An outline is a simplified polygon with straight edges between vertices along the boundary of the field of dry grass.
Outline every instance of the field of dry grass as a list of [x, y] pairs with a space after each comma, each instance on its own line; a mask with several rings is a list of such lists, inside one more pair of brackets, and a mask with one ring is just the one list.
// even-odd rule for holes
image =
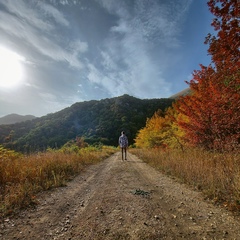
[[240, 153], [217, 153], [204, 151], [200, 149], [187, 149], [184, 151], [176, 150], [164, 151], [157, 149], [151, 149], [147, 150], [139, 149], [132, 149], [131, 152], [155, 168], [168, 175], [174, 176], [180, 181], [194, 187], [196, 189], [202, 191], [207, 198], [212, 200], [216, 203], [224, 205], [228, 209], [236, 211], [240, 211]]
[[77, 151], [66, 151], [66, 149], [57, 151], [49, 150], [43, 153], [38, 153], [26, 156], [5, 149], [0, 146], [0, 216], [13, 213], [15, 211], [23, 207], [36, 203], [36, 194], [41, 191], [47, 190], [54, 187], [64, 186], [66, 182], [82, 171], [88, 165], [97, 163], [104, 159], [116, 151], [116, 149], [108, 147], [95, 148], [93, 147], [82, 148]]
[[[19, 209], [36, 203], [36, 194], [40, 192], [54, 187], [63, 186], [71, 179], [82, 171], [88, 165], [97, 163], [104, 159], [115, 152], [116, 148], [106, 147], [96, 148], [92, 147], [88, 147], [80, 149], [63, 149], [56, 151], [50, 149], [43, 153], [38, 153], [26, 156], [5, 149], [0, 146], [0, 216], [10, 214]], [[219, 203], [231, 210], [240, 211], [240, 157], [239, 153], [219, 153], [209, 152], [198, 149], [187, 149], [183, 151], [178, 150], [164, 151], [157, 149], [131, 149], [130, 151], [147, 163], [157, 169], [166, 174], [177, 178], [180, 182], [185, 183], [203, 192], [206, 197], [217, 203]]]

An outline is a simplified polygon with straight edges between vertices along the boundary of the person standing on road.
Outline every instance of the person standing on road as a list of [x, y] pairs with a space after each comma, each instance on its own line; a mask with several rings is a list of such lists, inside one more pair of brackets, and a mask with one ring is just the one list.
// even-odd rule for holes
[[[122, 160], [125, 160], [123, 159], [127, 160], [127, 154], [128, 140], [127, 135], [126, 137], [124, 130], [123, 132], [122, 130], [121, 135], [119, 138], [119, 145], [121, 149], [122, 155]], [[125, 154], [125, 159], [124, 157]]]

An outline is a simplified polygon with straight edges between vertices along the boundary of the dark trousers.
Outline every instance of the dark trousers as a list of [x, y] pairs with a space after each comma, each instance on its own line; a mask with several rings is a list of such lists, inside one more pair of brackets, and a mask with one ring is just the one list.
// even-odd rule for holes
[[[122, 147], [121, 149], [122, 153], [122, 160], [125, 160], [123, 159], [127, 160], [127, 148], [126, 147]], [[125, 154], [125, 159], [124, 157]]]

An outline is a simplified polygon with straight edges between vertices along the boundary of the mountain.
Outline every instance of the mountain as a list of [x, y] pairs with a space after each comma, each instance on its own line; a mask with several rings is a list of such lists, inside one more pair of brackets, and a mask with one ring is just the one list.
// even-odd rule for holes
[[35, 116], [31, 115], [24, 115], [26, 116], [15, 114], [10, 114], [8, 115], [7, 115], [3, 117], [0, 118], [0, 125], [3, 124], [14, 124], [16, 123], [25, 121], [35, 119], [33, 118], [37, 118]]
[[176, 100], [182, 96], [185, 96], [190, 94], [191, 92], [190, 88], [187, 88], [169, 97], [171, 99], [175, 99]]
[[132, 144], [137, 133], [141, 128], [145, 126], [147, 118], [149, 118], [159, 109], [163, 110], [171, 106], [174, 100], [166, 98], [160, 99], [139, 99], [128, 95], [124, 95], [119, 97], [103, 99], [99, 101], [95, 100], [75, 103], [70, 107], [64, 109], [58, 112], [28, 121], [9, 125], [0, 125], [0, 144], [3, 144], [7, 147], [24, 152], [29, 152], [43, 150], [49, 147], [60, 147], [70, 140], [75, 139], [77, 135], [84, 137], [86, 142], [93, 144], [99, 144], [113, 145], [117, 146], [120, 133], [123, 129], [125, 131], [129, 139], [129, 143]]

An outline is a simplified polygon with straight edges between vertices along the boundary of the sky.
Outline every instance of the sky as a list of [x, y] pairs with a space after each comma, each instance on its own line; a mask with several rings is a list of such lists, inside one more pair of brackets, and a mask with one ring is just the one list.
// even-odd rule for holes
[[211, 59], [207, 52], [208, 46], [204, 44], [205, 37], [214, 30], [211, 26], [213, 16], [208, 9], [207, 0], [16, 0], [0, 0], [0, 117], [13, 113], [24, 115], [32, 114], [38, 117], [59, 111], [77, 102], [110, 98], [127, 94], [141, 99], [162, 98], [167, 98], [188, 87], [185, 81], [189, 81], [194, 70], [200, 69], [199, 64], [209, 65]]

